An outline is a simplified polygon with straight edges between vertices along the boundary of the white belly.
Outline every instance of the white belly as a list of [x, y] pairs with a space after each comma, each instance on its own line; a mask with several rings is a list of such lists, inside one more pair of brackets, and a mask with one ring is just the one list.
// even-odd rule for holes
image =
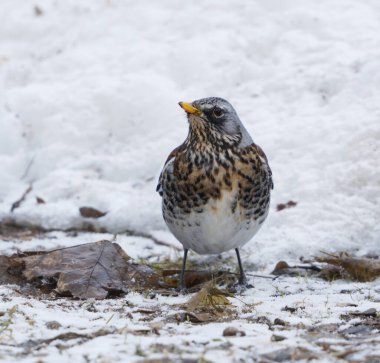
[[179, 241], [183, 244], [184, 248], [193, 250], [200, 254], [216, 254], [236, 248], [240, 247], [249, 241], [258, 231], [266, 217], [266, 214], [257, 220], [251, 219], [247, 220], [244, 213], [238, 205], [233, 213], [231, 207], [236, 193], [225, 191], [220, 199], [216, 200], [210, 200], [204, 207], [202, 213], [193, 212], [180, 216], [183, 217], [168, 224], [169, 229]]

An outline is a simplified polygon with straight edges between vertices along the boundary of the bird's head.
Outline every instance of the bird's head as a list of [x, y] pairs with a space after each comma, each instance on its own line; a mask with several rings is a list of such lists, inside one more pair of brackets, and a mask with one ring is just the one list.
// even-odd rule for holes
[[224, 146], [238, 146], [243, 147], [252, 143], [252, 139], [244, 127], [235, 110], [229, 102], [221, 98], [211, 97], [194, 101], [191, 103], [179, 102], [179, 105], [184, 109], [187, 114], [190, 126], [189, 138], [194, 138], [199, 141], [214, 144], [224, 144]]

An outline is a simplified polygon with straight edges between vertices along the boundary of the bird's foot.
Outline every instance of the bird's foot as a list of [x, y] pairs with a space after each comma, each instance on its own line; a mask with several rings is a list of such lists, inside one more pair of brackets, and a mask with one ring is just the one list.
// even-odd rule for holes
[[184, 294], [188, 294], [189, 293], [189, 289], [186, 286], [184, 280], [180, 281], [179, 282], [178, 287], [175, 289], [176, 291], [177, 292], [184, 295]]
[[241, 276], [238, 281], [238, 282], [233, 285], [230, 290], [231, 293], [238, 293], [238, 294], [242, 293], [248, 289], [254, 288], [254, 285], [248, 282], [245, 276], [242, 278]]
[[240, 275], [239, 277], [238, 284], [242, 286], [246, 286], [247, 284], [247, 280], [245, 275]]
[[177, 292], [182, 295], [185, 295], [189, 293], [189, 290], [185, 287], [180, 287], [182, 286], [176, 288], [176, 292]]
[[251, 284], [241, 285], [242, 284], [237, 284], [233, 286], [229, 289], [230, 294], [231, 293], [237, 294], [241, 294], [246, 291], [246, 290], [255, 287]]

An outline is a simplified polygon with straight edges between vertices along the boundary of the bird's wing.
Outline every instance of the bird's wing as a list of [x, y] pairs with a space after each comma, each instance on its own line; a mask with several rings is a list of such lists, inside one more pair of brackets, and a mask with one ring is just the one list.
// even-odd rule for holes
[[272, 190], [274, 187], [273, 179], [272, 175], [272, 172], [268, 162], [267, 156], [266, 155], [260, 146], [256, 144], [252, 144], [252, 145], [255, 149], [258, 155], [262, 158], [266, 165], [268, 170], [268, 174], [270, 182], [271, 188]]
[[173, 150], [169, 155], [160, 174], [156, 190], [160, 195], [161, 196], [163, 195], [162, 182], [162, 178], [165, 172], [169, 172], [172, 173], [173, 171], [173, 164], [175, 159], [179, 152], [183, 150], [184, 146], [183, 144]]

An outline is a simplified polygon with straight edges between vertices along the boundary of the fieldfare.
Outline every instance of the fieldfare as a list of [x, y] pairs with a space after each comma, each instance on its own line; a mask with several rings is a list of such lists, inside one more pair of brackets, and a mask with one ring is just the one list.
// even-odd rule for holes
[[164, 219], [169, 229], [184, 247], [183, 263], [180, 278], [180, 290], [185, 288], [184, 277], [187, 255], [189, 248], [200, 254], [218, 254], [235, 248], [240, 271], [239, 283], [245, 285], [246, 279], [241, 261], [239, 249], [255, 235], [262, 225], [268, 214], [270, 201], [270, 192], [273, 188], [272, 175], [267, 158], [262, 149], [254, 142], [240, 120], [236, 112], [229, 102], [220, 98], [205, 98], [190, 103], [180, 102], [179, 105], [186, 111], [189, 124], [189, 132], [185, 142], [171, 152], [160, 175], [157, 190], [162, 197], [162, 209]]

